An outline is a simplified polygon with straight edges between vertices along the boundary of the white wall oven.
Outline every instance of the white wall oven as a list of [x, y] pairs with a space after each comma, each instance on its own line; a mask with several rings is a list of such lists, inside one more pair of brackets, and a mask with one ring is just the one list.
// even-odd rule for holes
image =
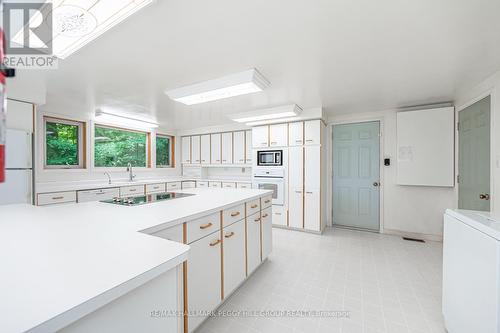
[[253, 178], [253, 188], [273, 191], [272, 198], [272, 205], [284, 205], [285, 201], [285, 170], [282, 168], [272, 168], [259, 168], [254, 171]]

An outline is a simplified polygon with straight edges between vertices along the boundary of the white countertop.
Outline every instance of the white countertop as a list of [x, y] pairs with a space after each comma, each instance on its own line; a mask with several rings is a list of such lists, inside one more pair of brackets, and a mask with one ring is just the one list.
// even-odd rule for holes
[[138, 179], [131, 182], [123, 179], [113, 180], [111, 184], [108, 184], [107, 180], [99, 181], [83, 181], [61, 182], [41, 182], [36, 184], [36, 193], [44, 193], [68, 191], [88, 190], [106, 188], [115, 188], [125, 186], [142, 185], [149, 184], [173, 182], [188, 181], [202, 181], [225, 182], [243, 182], [250, 183], [252, 180], [248, 178], [197, 178], [181, 176], [177, 177], [147, 178], [142, 179]]
[[24, 204], [0, 206], [0, 332], [51, 332], [61, 328], [167, 271], [186, 260], [189, 246], [152, 236], [147, 234], [268, 194], [270, 191], [245, 189], [187, 189], [182, 191], [197, 195], [171, 200], [131, 207], [95, 202], [38, 207]]
[[464, 210], [452, 209], [448, 209], [445, 213], [478, 230], [500, 241], [500, 222], [492, 217], [491, 213], [487, 212]]

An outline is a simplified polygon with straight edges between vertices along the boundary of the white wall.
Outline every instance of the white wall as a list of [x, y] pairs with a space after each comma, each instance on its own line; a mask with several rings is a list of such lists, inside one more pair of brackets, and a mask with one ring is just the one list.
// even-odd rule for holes
[[487, 96], [491, 94], [491, 187], [490, 191], [491, 201], [491, 209], [492, 213], [496, 218], [500, 219], [500, 72], [497, 72], [486, 79], [474, 87], [470, 87], [458, 92], [455, 105], [459, 111]]
[[[381, 215], [381, 223], [384, 233], [404, 234], [439, 240], [442, 238], [443, 224], [443, 214], [446, 208], [456, 208], [455, 192], [454, 188], [404, 186], [397, 185], [397, 164], [396, 109], [386, 111], [332, 116], [327, 121], [331, 124], [380, 120], [382, 135], [381, 184], [382, 182], [381, 193], [382, 206]], [[329, 185], [329, 211], [331, 216], [331, 185], [332, 165], [331, 160], [332, 154], [330, 142], [328, 156], [330, 160], [328, 181]], [[383, 157], [391, 158], [391, 166], [387, 167], [383, 165]], [[328, 139], [331, 140], [331, 134]]]
[[45, 77], [42, 70], [16, 70], [16, 76], [12, 78], [7, 78], [6, 85], [7, 97], [9, 98], [32, 103], [38, 105], [46, 104], [46, 88]]
[[7, 123], [7, 128], [12, 129], [25, 130], [23, 131], [33, 132], [33, 127], [34, 105], [30, 103], [7, 99], [7, 118], [6, 116]]

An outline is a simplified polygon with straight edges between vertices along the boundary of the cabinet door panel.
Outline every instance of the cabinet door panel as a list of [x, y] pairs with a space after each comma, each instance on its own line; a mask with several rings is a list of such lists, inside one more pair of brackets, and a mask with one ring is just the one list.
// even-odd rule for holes
[[252, 131], [250, 130], [245, 132], [245, 163], [247, 164], [251, 164], [252, 162], [253, 155], [252, 144]]
[[304, 178], [303, 180], [304, 174], [304, 163], [303, 165], [304, 157], [304, 149], [301, 145], [296, 147], [290, 147], [288, 151], [289, 157], [289, 188], [303, 188]]
[[182, 137], [181, 140], [181, 147], [182, 163], [188, 164], [191, 163], [191, 137]]
[[269, 127], [267, 126], [260, 126], [252, 128], [252, 137], [253, 147], [255, 148], [259, 148], [268, 147], [269, 143]]
[[320, 231], [321, 227], [320, 228], [321, 223], [320, 216], [320, 190], [305, 190], [304, 221], [304, 228], [308, 230], [316, 231]]
[[312, 120], [310, 121], [305, 121], [304, 125], [305, 139], [305, 144], [308, 145], [317, 145], [321, 144], [321, 120]]
[[201, 159], [201, 164], [210, 164], [211, 153], [210, 136], [211, 135], [202, 135], [200, 140], [201, 142], [200, 147], [201, 153], [200, 151]]
[[247, 243], [246, 241], [247, 251], [247, 274], [249, 275], [260, 264], [261, 260], [261, 255], [260, 232], [261, 216], [260, 218], [260, 212], [250, 216], [246, 219], [247, 237]]
[[233, 162], [233, 134], [234, 133], [231, 132], [227, 133], [223, 133], [222, 136], [222, 164], [232, 164]]
[[304, 123], [302, 122], [297, 122], [293, 123], [289, 123], [289, 146], [300, 146], [304, 144], [303, 135], [303, 131]]
[[219, 134], [211, 134], [211, 163], [214, 164], [220, 164], [221, 162], [221, 134], [217, 133]]
[[200, 151], [200, 136], [192, 136], [191, 139], [191, 159], [192, 163], [197, 164], [195, 163], [200, 163], [201, 158]]
[[239, 131], [233, 133], [233, 145], [234, 143], [233, 150], [234, 153], [233, 158], [234, 164], [245, 164], [245, 131]]
[[320, 189], [321, 183], [321, 146], [305, 146], [304, 163], [305, 182], [304, 186], [306, 190]]
[[261, 223], [262, 241], [262, 260], [268, 257], [272, 251], [272, 208], [270, 207], [262, 211]]
[[270, 135], [269, 140], [269, 146], [272, 147], [284, 147], [288, 145], [288, 124], [277, 124], [275, 125], [270, 125], [270, 129], [269, 131]]
[[245, 239], [244, 235], [245, 231], [245, 220], [241, 220], [223, 229], [223, 242], [224, 284], [224, 297], [226, 297], [232, 293], [235, 289], [245, 278]]
[[[188, 308], [189, 312], [198, 313], [201, 311], [210, 311], [214, 310], [221, 300], [221, 255], [220, 241], [220, 231], [210, 235], [190, 244], [191, 248], [187, 262], [187, 279], [188, 301]], [[198, 316], [190, 316], [188, 323], [189, 332], [192, 332], [204, 319], [204, 317]]]
[[301, 188], [291, 188], [289, 192], [289, 226], [295, 228], [303, 228], [303, 189]]

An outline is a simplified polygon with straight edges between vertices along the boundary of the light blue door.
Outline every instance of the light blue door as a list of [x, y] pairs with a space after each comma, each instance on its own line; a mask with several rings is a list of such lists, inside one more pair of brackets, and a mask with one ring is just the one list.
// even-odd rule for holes
[[379, 231], [380, 161], [380, 124], [378, 121], [361, 123], [337, 125], [333, 125], [333, 221], [335, 225]]

